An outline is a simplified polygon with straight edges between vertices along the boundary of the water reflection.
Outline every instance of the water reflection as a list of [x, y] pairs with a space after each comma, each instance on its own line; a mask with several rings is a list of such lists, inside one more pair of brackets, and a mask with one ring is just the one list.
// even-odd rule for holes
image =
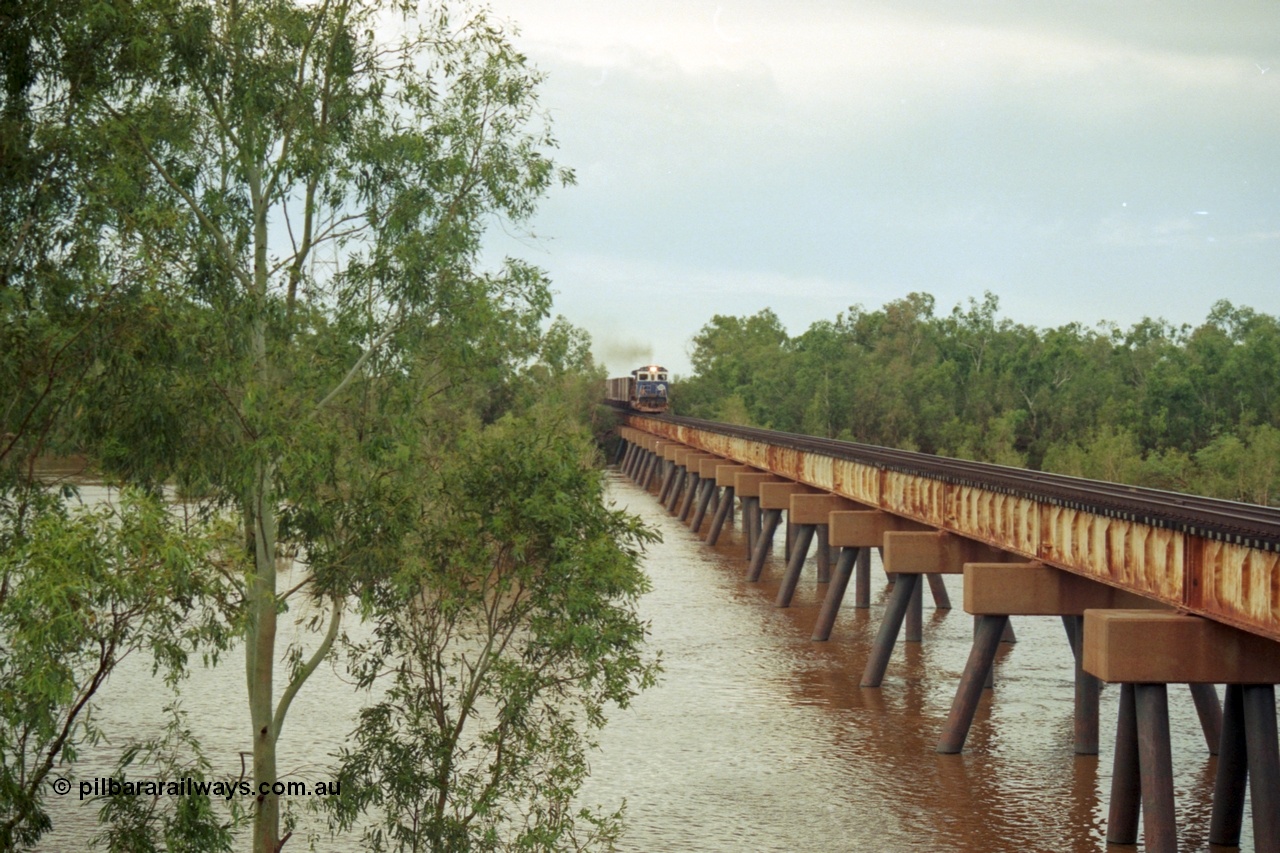
[[[654, 589], [640, 604], [666, 665], [662, 683], [610, 718], [581, 800], [614, 809], [626, 799], [630, 827], [621, 849], [632, 851], [1094, 851], [1105, 849], [1105, 824], [1118, 689], [1105, 689], [1102, 701], [1102, 756], [1072, 755], [1072, 658], [1061, 624], [1057, 618], [1016, 619], [1018, 644], [1002, 646], [995, 666], [996, 690], [986, 693], [962, 755], [940, 756], [933, 751], [968, 653], [973, 622], [962, 610], [958, 577], [948, 585], [954, 611], [926, 612], [923, 644], [899, 644], [881, 689], [859, 688], [862, 670], [885, 603], [884, 589], [875, 589], [871, 611], [844, 608], [828, 643], [809, 641], [825, 587], [816, 586], [809, 566], [789, 609], [772, 606], [783, 564], [775, 557], [760, 584], [747, 584], [740, 531], [727, 527], [718, 548], [707, 548], [640, 489], [618, 476], [611, 483], [611, 497], [662, 530], [665, 539], [645, 556]], [[338, 667], [322, 667], [293, 704], [281, 744], [281, 770], [299, 779], [322, 778], [365, 698], [353, 691]], [[197, 670], [184, 688], [184, 704], [220, 774], [239, 774], [239, 753], [250, 748], [241, 654], [235, 652], [216, 670]], [[1214, 769], [1187, 690], [1169, 689], [1182, 850], [1206, 848]], [[100, 721], [118, 745], [131, 737], [148, 737], [163, 723], [165, 695], [150, 678], [150, 665], [137, 658], [121, 667], [104, 691]], [[59, 803], [44, 850], [72, 849], [96, 832], [95, 809], [71, 796]], [[81, 778], [108, 774], [118, 748], [92, 751], [77, 772]], [[301, 831], [286, 849], [306, 849], [305, 835], [323, 831], [322, 823], [305, 815]], [[321, 835], [317, 850], [348, 848]], [[880, 585], [883, 569], [873, 560], [873, 579]], [[1252, 849], [1248, 814], [1245, 849]]]
[[[645, 558], [655, 588], [642, 604], [667, 667], [663, 683], [611, 719], [583, 801], [614, 806], [626, 798], [630, 828], [626, 850], [1087, 851], [1105, 850], [1105, 824], [1118, 689], [1103, 691], [1101, 757], [1072, 755], [1072, 657], [1061, 622], [1055, 618], [1016, 618], [1018, 643], [1002, 646], [995, 667], [997, 688], [985, 695], [963, 755], [941, 756], [934, 749], [969, 651], [973, 622], [962, 610], [959, 577], [947, 579], [955, 610], [930, 612], [927, 593], [923, 644], [899, 644], [881, 689], [859, 688], [862, 670], [885, 603], [884, 589], [876, 590], [870, 612], [844, 608], [828, 643], [809, 641], [823, 593], [808, 566], [790, 609], [773, 607], [783, 563], [776, 555], [760, 584], [747, 584], [739, 532], [728, 527], [716, 549], [707, 548], [640, 489], [619, 476], [612, 485], [614, 499], [661, 529], [666, 539]], [[1182, 849], [1203, 849], [1206, 845], [1213, 767], [1188, 693], [1171, 686], [1170, 707]], [[873, 583], [883, 580], [882, 568], [873, 562]]]

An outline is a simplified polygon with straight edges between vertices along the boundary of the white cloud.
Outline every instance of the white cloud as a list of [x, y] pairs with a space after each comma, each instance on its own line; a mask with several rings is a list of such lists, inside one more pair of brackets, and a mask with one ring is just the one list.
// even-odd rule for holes
[[[873, 307], [917, 289], [933, 293], [943, 307], [990, 289], [1001, 294], [1014, 320], [1047, 325], [1112, 318], [1123, 324], [1150, 311], [1174, 311], [1178, 322], [1196, 322], [1205, 280], [1221, 295], [1265, 311], [1280, 312], [1273, 276], [1280, 250], [1274, 188], [1280, 184], [1280, 72], [1260, 73], [1258, 64], [1280, 68], [1280, 16], [1176, 1], [1176, 16], [1150, 4], [1094, 4], [1088, 14], [1056, 4], [958, 4], [942, 0], [747, 2], [497, 0], [498, 11], [521, 22], [520, 46], [550, 77], [542, 97], [564, 146], [559, 159], [578, 170], [580, 185], [550, 198], [536, 228], [556, 239], [530, 257], [547, 268], [560, 293], [556, 308], [596, 338], [640, 347], [678, 372], [687, 369], [687, 341], [715, 313], [743, 315], [771, 306], [795, 334], [857, 302]], [[1144, 292], [1163, 293], [1155, 308]]]
[[648, 261], [597, 253], [569, 251], [545, 259], [557, 288], [556, 311], [591, 334], [596, 357], [616, 373], [629, 363], [620, 355], [656, 358], [676, 373], [687, 374], [692, 336], [715, 314], [748, 315], [770, 307], [794, 336], [804, 332], [817, 317], [834, 320], [837, 314], [855, 303], [879, 305], [893, 289], [865, 281], [834, 279], [821, 276], [787, 274], [758, 269], [698, 268], [658, 260]]
[[1046, 84], [1100, 76], [1111, 83], [1105, 93], [1120, 99], [1135, 81], [1181, 90], [1238, 85], [1259, 76], [1254, 54], [1195, 52], [1120, 38], [1105, 39], [1089, 33], [1055, 30], [1034, 19], [1019, 21], [1012, 17], [965, 20], [869, 3], [708, 3], [668, 2], [629, 4], [601, 2], [512, 2], [499, 10], [520, 22], [522, 44], [538, 59], [593, 68], [603, 81], [618, 70], [642, 75], [667, 65], [687, 75], [766, 72], [788, 97], [821, 104], [840, 103], [882, 104], [925, 93], [940, 93], [996, 85], [1035, 90]]

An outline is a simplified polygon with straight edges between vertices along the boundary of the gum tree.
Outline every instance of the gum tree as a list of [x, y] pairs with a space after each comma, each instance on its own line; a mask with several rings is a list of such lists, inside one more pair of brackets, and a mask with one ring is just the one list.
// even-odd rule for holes
[[621, 816], [575, 808], [574, 798], [588, 770], [586, 756], [609, 704], [625, 707], [635, 693], [652, 683], [657, 665], [642, 650], [647, 626], [636, 617], [634, 603], [648, 585], [639, 567], [639, 550], [653, 535], [623, 513], [605, 506], [601, 475], [587, 428], [544, 406], [456, 436], [442, 466], [417, 466], [423, 475], [405, 506], [419, 517], [395, 570], [365, 590], [374, 628], [372, 640], [354, 650], [352, 671], [361, 685], [377, 689], [381, 697], [364, 710], [338, 769], [344, 796], [326, 800], [335, 829], [361, 831], [362, 849], [382, 851], [446, 851], [610, 849], [621, 828]]
[[[101, 211], [120, 261], [105, 273], [111, 285], [129, 274], [139, 333], [94, 355], [89, 367], [111, 392], [75, 414], [80, 433], [99, 436], [94, 453], [110, 475], [151, 484], [170, 482], [209, 515], [233, 515], [237, 540], [223, 555], [235, 566], [236, 626], [243, 631], [254, 787], [277, 780], [277, 749], [290, 703], [340, 636], [345, 603], [367, 585], [402, 534], [399, 478], [419, 420], [433, 405], [470, 408], [478, 388], [498, 383], [537, 346], [537, 326], [550, 302], [540, 273], [515, 262], [487, 275], [475, 271], [483, 227], [495, 217], [522, 222], [552, 183], [570, 180], [543, 153], [553, 144], [536, 110], [537, 75], [482, 11], [370, 0], [146, 0], [132, 5], [98, 4], [47, 9], [55, 23], [39, 37], [53, 59], [39, 88], [50, 105], [31, 137], [61, 133], [76, 138], [75, 157], [101, 154], [107, 166], [81, 197]], [[292, 601], [306, 597], [326, 615], [315, 623], [318, 644], [309, 653], [280, 647], [276, 625]], [[271, 852], [282, 845], [279, 798], [268, 793], [254, 808], [253, 848]], [[282, 571], [302, 563], [304, 581], [282, 589]], [[100, 234], [75, 238], [84, 251]]]
[[[154, 183], [136, 159], [103, 145], [104, 138], [84, 118], [114, 87], [117, 74], [132, 74], [146, 58], [125, 49], [138, 33], [122, 21], [108, 22], [83, 3], [34, 1], [0, 9], [0, 684], [0, 849], [24, 849], [38, 843], [51, 826], [46, 804], [55, 783], [64, 784], [82, 747], [104, 735], [93, 714], [99, 692], [122, 660], [133, 654], [148, 654], [171, 684], [182, 678], [193, 650], [216, 653], [224, 638], [218, 604], [223, 587], [210, 554], [205, 527], [176, 518], [154, 493], [126, 492], [112, 505], [78, 509], [74, 485], [54, 482], [40, 460], [73, 453], [95, 455], [110, 438], [89, 428], [87, 413], [122, 390], [107, 378], [112, 366], [152, 347], [154, 302], [147, 297], [161, 268], [136, 253], [138, 234], [128, 200], [145, 196]], [[185, 827], [199, 833], [212, 825], [199, 815]]]

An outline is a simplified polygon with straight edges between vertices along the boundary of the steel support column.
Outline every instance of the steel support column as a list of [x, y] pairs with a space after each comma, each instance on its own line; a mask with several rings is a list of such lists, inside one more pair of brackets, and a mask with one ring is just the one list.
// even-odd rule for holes
[[1138, 836], [1138, 825], [1142, 800], [1142, 787], [1140, 771], [1137, 722], [1135, 711], [1134, 684], [1121, 684], [1107, 830], [1107, 844], [1131, 845], [1136, 843]]
[[760, 578], [765, 560], [772, 549], [774, 535], [781, 521], [782, 509], [770, 509], [764, 511], [762, 526], [757, 538], [749, 567], [747, 579], [750, 582], [757, 582]]
[[816, 559], [817, 583], [829, 583], [831, 574], [831, 548], [829, 542], [829, 524], [817, 524], [815, 532], [817, 543]]
[[1209, 844], [1236, 847], [1240, 842], [1247, 784], [1248, 761], [1245, 728], [1242, 685], [1228, 684], [1225, 689], [1221, 737], [1218, 753], [1209, 837]]
[[1189, 687], [1210, 755], [1217, 755], [1222, 734], [1222, 707], [1214, 685], [1205, 683], [1188, 683]]
[[687, 482], [683, 501], [678, 514], [679, 521], [683, 523], [688, 519], [694, 503], [695, 496], [700, 489], [701, 480], [697, 469], [689, 468], [687, 475]]
[[861, 683], [862, 687], [880, 687], [911, 599], [920, 582], [920, 574], [909, 573], [900, 575], [888, 602], [877, 636], [872, 646]]
[[1268, 684], [1249, 684], [1242, 687], [1243, 713], [1256, 853], [1277, 853], [1280, 849], [1280, 745], [1277, 738], [1277, 723], [1274, 685]]
[[701, 493], [698, 497], [690, 524], [690, 528], [696, 535], [700, 530], [712, 496], [717, 489], [714, 479], [704, 479], [700, 485]]
[[816, 530], [816, 525], [806, 524], [797, 524], [795, 538], [786, 571], [776, 597], [775, 606], [782, 608], [789, 607], [797, 585], [811, 544], [815, 536]]
[[962, 750], [974, 717], [989, 673], [992, 667], [1008, 617], [1001, 615], [979, 616], [974, 641], [942, 734], [936, 748], [937, 752], [945, 754], [958, 753]]
[[828, 587], [811, 639], [815, 641], [827, 641], [830, 635], [855, 565], [859, 562], [866, 549], [855, 547], [842, 547], [837, 561], [834, 576]]
[[716, 545], [724, 525], [729, 516], [733, 512], [735, 499], [734, 486], [724, 486], [719, 504], [713, 518], [711, 526], [706, 539], [707, 544], [712, 546]]

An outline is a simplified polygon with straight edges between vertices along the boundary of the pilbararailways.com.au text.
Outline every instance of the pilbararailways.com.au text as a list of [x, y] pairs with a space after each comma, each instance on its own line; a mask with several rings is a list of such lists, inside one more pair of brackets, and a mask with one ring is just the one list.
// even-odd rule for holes
[[[176, 780], [145, 779], [120, 781], [113, 778], [98, 777], [92, 780], [78, 781], [79, 799], [121, 795], [132, 796], [202, 796], [217, 797], [229, 801], [234, 797], [264, 796], [270, 794], [281, 796], [337, 796], [341, 794], [341, 783], [337, 781], [323, 781], [312, 783], [301, 781], [278, 781], [274, 783], [263, 782], [257, 786], [246, 780], [228, 781], [211, 781], [194, 779], [190, 777]], [[57, 779], [52, 783], [56, 793], [63, 796], [71, 791], [71, 783], [65, 779]]]

